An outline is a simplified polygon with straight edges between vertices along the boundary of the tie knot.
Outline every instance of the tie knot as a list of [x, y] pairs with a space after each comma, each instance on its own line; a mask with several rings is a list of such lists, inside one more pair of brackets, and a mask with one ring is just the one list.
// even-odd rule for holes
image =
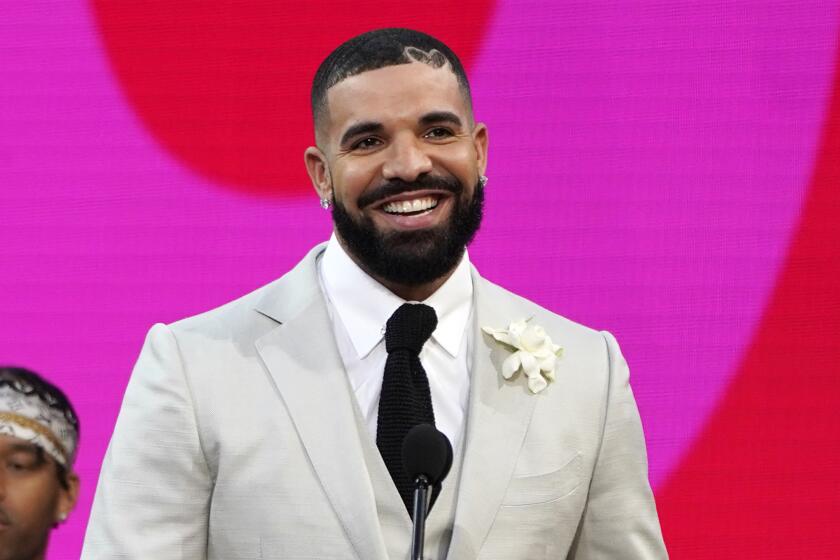
[[400, 306], [392, 315], [387, 322], [385, 335], [387, 352], [390, 353], [396, 350], [407, 350], [418, 356], [420, 351], [435, 329], [437, 324], [436, 313], [432, 307], [422, 304], [406, 304]]

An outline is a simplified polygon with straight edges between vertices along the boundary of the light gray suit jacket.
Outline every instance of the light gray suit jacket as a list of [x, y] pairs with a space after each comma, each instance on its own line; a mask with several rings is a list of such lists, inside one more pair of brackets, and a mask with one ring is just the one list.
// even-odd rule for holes
[[[100, 477], [82, 556], [86, 560], [174, 560], [298, 558], [380, 560], [407, 556], [411, 524], [396, 492], [376, 497], [363, 447], [368, 444], [332, 333], [332, 328], [316, 275], [316, 260], [324, 246], [317, 247], [286, 276], [238, 300], [200, 316], [152, 328], [131, 377]], [[645, 446], [639, 417], [628, 381], [628, 368], [612, 336], [577, 325], [486, 281], [474, 271], [475, 344], [463, 459], [446, 555], [450, 560], [569, 558], [578, 560], [667, 558], [648, 481]], [[512, 320], [530, 317], [566, 350], [556, 370], [556, 381], [537, 396], [528, 392], [524, 379], [503, 381], [499, 370], [507, 352], [480, 331], [479, 326], [506, 327]]]

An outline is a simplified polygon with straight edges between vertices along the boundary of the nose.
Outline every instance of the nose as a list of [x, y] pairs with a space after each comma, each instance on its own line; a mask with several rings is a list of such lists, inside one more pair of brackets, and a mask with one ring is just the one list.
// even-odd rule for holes
[[383, 178], [387, 180], [399, 179], [409, 182], [416, 180], [419, 176], [432, 170], [432, 162], [423, 149], [422, 141], [411, 134], [405, 134], [395, 138], [389, 147], [386, 154], [387, 159], [384, 164], [382, 170]]

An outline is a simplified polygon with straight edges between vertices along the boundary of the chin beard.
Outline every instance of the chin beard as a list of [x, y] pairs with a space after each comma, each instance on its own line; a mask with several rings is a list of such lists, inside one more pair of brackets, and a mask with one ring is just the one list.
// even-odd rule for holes
[[348, 250], [369, 274], [395, 284], [406, 286], [416, 286], [425, 284], [443, 277], [455, 268], [478, 230], [483, 216], [484, 191], [482, 185], [476, 184], [471, 199], [465, 201], [463, 185], [453, 182], [448, 189], [455, 194], [455, 201], [449, 220], [439, 226], [415, 231], [392, 231], [384, 232], [378, 229], [370, 217], [364, 216], [359, 220], [354, 219], [338, 199], [334, 200], [332, 215], [336, 231]]

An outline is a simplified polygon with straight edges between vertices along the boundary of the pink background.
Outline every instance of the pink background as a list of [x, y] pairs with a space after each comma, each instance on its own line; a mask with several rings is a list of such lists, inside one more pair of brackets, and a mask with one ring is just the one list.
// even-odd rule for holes
[[[555, 3], [503, 1], [495, 4], [474, 2], [436, 19], [398, 22], [434, 31], [447, 41], [463, 41], [478, 119], [488, 123], [491, 145], [486, 223], [469, 252], [484, 276], [574, 320], [615, 333], [627, 357], [647, 436], [652, 482], [660, 499], [710, 422], [755, 340], [787, 259], [826, 140], [837, 60], [840, 6], [833, 2]], [[242, 38], [267, 20], [233, 3], [216, 15], [191, 2], [179, 3], [178, 25], [137, 27], [138, 21], [166, 4], [151, 4], [143, 10], [72, 2], [28, 2], [5, 4], [0, 22], [0, 305], [0, 361], [32, 368], [66, 389], [82, 420], [82, 444], [77, 469], [83, 481], [82, 498], [70, 521], [54, 533], [50, 559], [77, 559], [100, 465], [133, 361], [150, 324], [170, 321], [214, 307], [280, 276], [331, 230], [329, 220], [302, 177], [302, 151], [312, 142], [308, 119], [296, 113], [263, 136], [278, 139], [277, 149], [253, 150], [244, 163], [228, 153], [242, 146], [201, 143], [220, 121], [235, 138], [256, 138], [248, 94], [305, 96], [315, 67], [289, 45], [316, 61], [352, 32], [308, 34], [318, 13], [267, 7], [271, 22], [296, 35], [275, 52], [238, 49], [216, 66], [195, 62], [195, 72], [155, 91], [162, 53], [177, 58], [179, 32], [242, 46]], [[212, 88], [235, 78], [237, 67], [275, 80], [255, 85], [237, 81], [225, 113], [218, 116]], [[673, 504], [717, 492], [713, 486], [665, 503], [665, 535], [687, 520]], [[173, 109], [188, 94], [203, 124]], [[675, 540], [671, 552], [677, 558], [697, 553], [690, 540]], [[358, 30], [381, 24], [355, 14]], [[284, 104], [268, 104], [266, 110], [284, 116]], [[824, 244], [836, 243], [835, 230], [825, 230]], [[837, 442], [825, 450], [837, 465]], [[253, 169], [265, 160], [266, 180]], [[253, 40], [275, 42], [271, 33]], [[218, 60], [198, 52], [195, 60]]]

